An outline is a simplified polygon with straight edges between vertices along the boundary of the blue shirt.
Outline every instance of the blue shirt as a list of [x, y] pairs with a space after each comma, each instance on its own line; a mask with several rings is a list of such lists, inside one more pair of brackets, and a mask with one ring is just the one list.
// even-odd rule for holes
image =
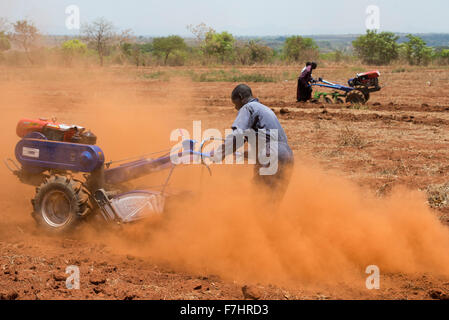
[[[235, 147], [233, 151], [241, 147], [244, 142], [244, 139], [235, 139], [238, 137], [245, 134], [249, 130], [254, 130], [257, 138], [260, 134], [264, 134], [266, 136], [267, 146], [269, 146], [271, 152], [274, 152], [278, 154], [278, 159], [280, 163], [289, 162], [293, 162], [293, 153], [288, 144], [288, 140], [284, 130], [274, 112], [266, 106], [260, 103], [258, 99], [253, 98], [239, 110], [238, 114], [232, 126], [233, 134], [226, 137], [225, 145], [233, 143]], [[265, 147], [260, 147], [256, 149], [259, 155], [263, 152], [267, 152]], [[275, 139], [277, 140], [277, 150], [273, 150], [273, 144], [269, 142]], [[229, 154], [232, 147], [225, 150], [229, 152], [225, 155]]]

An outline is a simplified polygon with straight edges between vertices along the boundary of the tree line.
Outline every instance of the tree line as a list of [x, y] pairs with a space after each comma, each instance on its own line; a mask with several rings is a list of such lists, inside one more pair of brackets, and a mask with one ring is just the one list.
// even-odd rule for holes
[[[129, 30], [117, 30], [111, 22], [101, 18], [82, 26], [79, 37], [65, 41], [59, 47], [43, 49], [46, 53], [58, 56], [65, 65], [71, 65], [75, 62], [89, 59], [101, 65], [106, 62], [116, 64], [131, 64], [137, 66], [164, 65], [177, 66], [189, 64], [232, 64], [245, 65], [283, 63], [302, 63], [306, 61], [330, 60], [337, 62], [352, 62], [358, 60], [365, 64], [384, 65], [397, 61], [405, 62], [411, 65], [427, 65], [431, 63], [449, 64], [449, 48], [436, 49], [429, 47], [419, 36], [407, 35], [408, 41], [399, 45], [398, 41], [399, 37], [390, 32], [378, 32], [368, 30], [366, 34], [359, 37], [353, 42], [353, 53], [338, 51], [322, 54], [314, 39], [298, 36], [287, 37], [281, 50], [276, 50], [261, 42], [253, 40], [245, 41], [237, 40], [229, 31], [218, 32], [204, 24], [191, 25], [187, 27], [194, 36], [194, 40], [187, 41], [178, 35], [154, 38], [150, 41], [141, 41]], [[43, 52], [39, 46], [40, 32], [31, 20], [19, 20], [12, 24], [0, 18], [0, 63], [3, 58], [2, 52], [12, 51], [12, 43], [23, 53], [29, 63], [35, 64], [39, 57], [35, 51]]]
[[425, 41], [420, 37], [409, 34], [407, 36], [408, 41], [398, 44], [399, 37], [391, 32], [383, 32], [379, 33], [369, 29], [366, 34], [357, 38], [353, 43], [354, 50], [356, 55], [363, 63], [377, 65], [386, 65], [396, 61], [406, 62], [411, 65], [427, 65], [433, 63], [449, 65], [449, 48], [434, 48], [427, 46]]

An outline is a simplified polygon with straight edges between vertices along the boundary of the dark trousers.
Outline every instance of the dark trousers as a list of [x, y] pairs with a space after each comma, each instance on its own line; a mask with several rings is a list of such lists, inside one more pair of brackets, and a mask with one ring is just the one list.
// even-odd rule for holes
[[305, 102], [311, 99], [312, 97], [312, 90], [308, 83], [303, 82], [301, 79], [298, 79], [297, 92], [297, 100], [298, 102], [302, 101]]
[[279, 162], [278, 166], [278, 170], [276, 174], [272, 175], [260, 175], [259, 169], [262, 168], [258, 165], [256, 165], [255, 168], [253, 181], [255, 185], [257, 192], [262, 192], [266, 198], [266, 204], [276, 211], [278, 207], [284, 197], [289, 185], [293, 171], [294, 163], [293, 159], [292, 161], [286, 162]]

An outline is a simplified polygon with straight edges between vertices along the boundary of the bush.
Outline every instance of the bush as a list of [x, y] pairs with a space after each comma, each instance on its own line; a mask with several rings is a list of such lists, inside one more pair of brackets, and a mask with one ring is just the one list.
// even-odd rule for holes
[[267, 46], [260, 44], [259, 44], [254, 41], [250, 41], [246, 46], [247, 46], [249, 53], [249, 62], [250, 64], [261, 63], [269, 63], [273, 60], [274, 54], [274, 50], [271, 48]]
[[400, 38], [393, 33], [389, 32], [376, 33], [377, 31], [368, 30], [366, 35], [360, 36], [353, 42], [353, 46], [357, 55], [364, 63], [376, 65], [386, 65], [397, 59], [399, 55], [399, 46], [396, 41]]
[[87, 51], [87, 45], [77, 39], [72, 39], [74, 40], [69, 40], [63, 43], [62, 46], [62, 51], [63, 57], [65, 64], [70, 66], [72, 63], [74, 59], [82, 57]]
[[168, 65], [171, 66], [184, 66], [187, 59], [187, 52], [181, 50], [177, 50], [173, 52], [173, 53], [169, 58], [167, 62]]
[[253, 40], [252, 40], [247, 43], [238, 43], [234, 50], [234, 62], [244, 65], [253, 65], [259, 63], [272, 63], [275, 54], [273, 49], [267, 46], [260, 44]]
[[141, 44], [124, 42], [119, 46], [121, 59], [121, 63], [127, 62], [138, 67], [141, 66], [145, 66], [151, 64], [149, 59], [152, 48], [152, 44], [150, 43]]
[[284, 58], [289, 61], [302, 62], [314, 60], [318, 57], [319, 53], [318, 47], [314, 40], [310, 38], [303, 38], [300, 36], [291, 36], [285, 40], [284, 44], [283, 49]]
[[434, 58], [437, 63], [441, 65], [449, 65], [449, 49], [443, 49], [434, 53]]

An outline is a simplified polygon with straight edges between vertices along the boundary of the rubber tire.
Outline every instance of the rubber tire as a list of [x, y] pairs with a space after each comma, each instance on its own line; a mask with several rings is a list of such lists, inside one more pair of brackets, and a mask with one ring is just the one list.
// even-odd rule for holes
[[357, 90], [361, 91], [364, 95], [365, 99], [365, 103], [369, 101], [370, 97], [370, 93], [367, 87], [362, 85], [356, 85], [358, 86], [353, 87]]
[[346, 102], [348, 103], [355, 104], [365, 104], [366, 102], [365, 97], [362, 91], [356, 90], [354, 90], [349, 92], [346, 98]]
[[[49, 233], [58, 234], [66, 233], [74, 230], [91, 211], [92, 207], [89, 201], [89, 193], [82, 183], [74, 180], [74, 179], [67, 176], [57, 175], [53, 175], [46, 179], [40, 186], [36, 188], [36, 193], [35, 197], [32, 201], [34, 211], [32, 214], [37, 224]], [[48, 224], [43, 216], [42, 208], [42, 204], [46, 194], [55, 190], [63, 192], [69, 201], [71, 209], [66, 223], [59, 227], [52, 226]]]
[[334, 101], [330, 98], [326, 96], [324, 98], [324, 102], [328, 104], [334, 104]]

